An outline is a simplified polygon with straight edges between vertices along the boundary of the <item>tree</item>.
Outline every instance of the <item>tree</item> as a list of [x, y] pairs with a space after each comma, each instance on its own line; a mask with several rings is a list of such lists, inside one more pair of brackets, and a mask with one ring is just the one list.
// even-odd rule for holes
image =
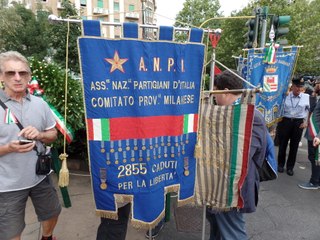
[[0, 0], [0, 9], [1, 9], [8, 5], [8, 0]]
[[[218, 12], [219, 8], [220, 8], [220, 4], [218, 0], [186, 0], [181, 11], [177, 14], [175, 26], [178, 27], [199, 27], [206, 21], [220, 16]], [[218, 27], [217, 21], [209, 21], [204, 27], [213, 29]], [[181, 41], [185, 41], [188, 37], [187, 34], [176, 33], [175, 38]], [[208, 89], [209, 83], [210, 63], [206, 69], [206, 74], [205, 78], [206, 78], [205, 85]], [[207, 56], [207, 62], [209, 62], [211, 58], [212, 53], [212, 49], [210, 47]], [[209, 39], [206, 36], [205, 39]], [[210, 42], [208, 46], [211, 46]]]
[[183, 3], [183, 8], [178, 14], [176, 18], [176, 21], [175, 26], [179, 27], [187, 25], [188, 26], [193, 26], [198, 27], [206, 20], [215, 17], [219, 16], [218, 11], [220, 7], [220, 4], [218, 0], [186, 0], [184, 4]]
[[[46, 25], [42, 23], [44, 23], [43, 15], [46, 12], [43, 12], [39, 9], [37, 13], [39, 17], [36, 17], [34, 13], [30, 9], [26, 9], [23, 5], [17, 4], [14, 6], [17, 13], [21, 18], [23, 23], [18, 29], [19, 34], [17, 35], [19, 42], [17, 46], [16, 45], [16, 50], [26, 56], [33, 56], [39, 59], [43, 59], [47, 54], [47, 40], [45, 37], [44, 33], [46, 30]], [[48, 14], [45, 15], [45, 19]]]
[[23, 22], [22, 18], [18, 15], [14, 8], [9, 8], [7, 9], [0, 9], [0, 50], [3, 51], [16, 49], [16, 46], [19, 46], [20, 43], [19, 38], [19, 29], [23, 26]]
[[297, 73], [301, 74], [320, 75], [320, 63], [319, 65], [320, 55], [319, 39], [320, 29], [320, 24], [319, 20], [320, 16], [320, 0], [306, 1], [308, 0], [296, 0], [292, 5], [291, 3], [289, 10], [292, 16], [292, 23], [290, 26], [290, 31], [293, 34], [292, 39], [294, 39], [295, 44], [303, 46], [300, 51], [297, 64], [296, 71]]
[[14, 7], [5, 8], [0, 10], [0, 32], [1, 36], [0, 43], [0, 48], [2, 51], [11, 50], [15, 50], [21, 53], [26, 56], [32, 55], [36, 57], [41, 58], [45, 57], [47, 51], [46, 40], [42, 37], [45, 30], [42, 25], [31, 10], [27, 9], [21, 4], [14, 4]]
[[[320, 25], [319, 21], [320, 13], [320, 0], [315, 0], [311, 1], [305, 0], [297, 0], [290, 4], [285, 0], [261, 0], [259, 1], [253, 1], [245, 8], [238, 12], [234, 12], [232, 16], [245, 16], [252, 15], [253, 8], [265, 6], [269, 7], [269, 14], [282, 16], [287, 15], [291, 16], [291, 20], [289, 24], [289, 32], [286, 38], [288, 39], [289, 45], [298, 45], [303, 46], [300, 51], [297, 64], [295, 71], [297, 73], [303, 74], [307, 73], [311, 75], [320, 75], [320, 67], [319, 63], [320, 52], [318, 40]], [[230, 57], [233, 55], [237, 55], [242, 54], [243, 43], [246, 41], [241, 37], [244, 35], [246, 29], [243, 20], [239, 21], [231, 19], [223, 22], [222, 26], [223, 32], [220, 42], [217, 48], [217, 57], [228, 66], [236, 67], [235, 60]], [[268, 26], [270, 26], [270, 15], [268, 21]], [[269, 41], [267, 31], [267, 37], [266, 42]]]
[[[67, 39], [68, 25], [64, 22], [58, 23], [60, 22], [56, 22], [51, 25], [47, 33], [49, 46], [52, 50], [52, 57], [55, 62], [62, 66], [65, 66], [66, 58], [66, 45]], [[74, 24], [70, 24], [69, 40], [68, 55], [68, 66], [73, 72], [77, 74], [80, 72], [79, 67], [79, 60], [77, 43], [77, 39], [81, 34], [80, 25]], [[75, 17], [73, 16], [78, 16], [77, 10], [76, 10], [75, 6], [66, 0], [62, 2], [63, 9], [61, 13], [60, 17], [64, 18], [68, 18], [70, 16]]]

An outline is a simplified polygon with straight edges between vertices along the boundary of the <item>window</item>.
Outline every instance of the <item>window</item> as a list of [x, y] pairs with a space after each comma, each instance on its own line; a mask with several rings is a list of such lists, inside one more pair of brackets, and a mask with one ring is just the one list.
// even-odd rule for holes
[[119, 2], [114, 2], [114, 10], [115, 12], [119, 12]]
[[97, 7], [102, 8], [103, 8], [103, 0], [97, 0]]
[[135, 6], [131, 4], [129, 6], [129, 12], [134, 12], [135, 10]]
[[86, 0], [80, 0], [80, 5], [82, 6], [86, 6]]
[[120, 21], [120, 19], [116, 19], [115, 17], [114, 22], [119, 23]]

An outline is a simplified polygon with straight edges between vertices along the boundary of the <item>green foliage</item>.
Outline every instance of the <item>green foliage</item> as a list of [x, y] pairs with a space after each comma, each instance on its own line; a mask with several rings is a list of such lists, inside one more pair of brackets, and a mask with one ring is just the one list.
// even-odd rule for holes
[[[64, 116], [65, 110], [65, 72], [66, 46], [67, 24], [65, 23], [54, 25], [49, 24], [48, 19], [49, 12], [40, 10], [42, 6], [40, 3], [36, 15], [30, 10], [19, 4], [14, 4], [14, 6], [8, 8], [0, 9], [0, 51], [14, 50], [19, 52], [30, 59], [31, 67], [33, 71], [33, 75], [38, 81], [40, 86], [45, 92], [44, 96], [49, 103], [56, 108], [61, 115]], [[77, 146], [81, 145], [81, 148], [85, 148], [85, 133], [80, 136], [84, 139], [79, 139], [79, 132], [83, 132], [85, 128], [84, 114], [81, 83], [74, 76], [79, 75], [78, 53], [76, 40], [80, 33], [80, 27], [76, 24], [70, 24], [69, 59], [68, 89], [67, 100], [67, 122], [75, 132], [76, 138], [72, 144], [68, 148], [68, 152], [71, 146]], [[77, 15], [75, 8], [70, 2], [64, 2], [65, 9], [62, 13], [62, 17], [72, 16]], [[53, 144], [60, 150], [63, 146], [63, 135], [59, 133], [58, 140]], [[55, 60], [55, 63], [48, 63], [45, 59], [52, 61]]]
[[[69, 36], [67, 35], [68, 31], [68, 24], [65, 22], [55, 22], [49, 26], [48, 30], [46, 34], [48, 39], [48, 44], [52, 51], [52, 56], [53, 60], [62, 66], [65, 66], [66, 58], [67, 54], [66, 48], [67, 38], [68, 36], [68, 65], [71, 70], [72, 71], [77, 73], [80, 72], [79, 67], [79, 60], [77, 44], [77, 38], [81, 35], [81, 31], [80, 24], [69, 24]], [[61, 12], [60, 18], [61, 17], [65, 19], [69, 17], [74, 18], [78, 15], [77, 11], [74, 5], [69, 2], [71, 1], [63, 1], [61, 5], [65, 8]]]
[[300, 51], [296, 69], [296, 73], [301, 74], [320, 75], [320, 66], [319, 62], [320, 56], [319, 37], [320, 31], [320, 0], [306, 1], [308, 0], [296, 0], [290, 7], [288, 11], [291, 13], [292, 18], [290, 26], [290, 30], [291, 36], [295, 44], [303, 46]]
[[46, 40], [43, 36], [44, 26], [35, 16], [31, 10], [27, 9], [21, 4], [15, 4], [14, 7], [7, 9], [2, 9], [0, 12], [0, 32], [1, 34], [0, 47], [3, 51], [10, 50], [15, 50], [21, 53], [26, 56], [30, 56], [32, 55], [40, 58], [44, 58], [46, 56], [47, 48]]
[[[184, 8], [179, 13], [176, 19], [175, 26], [183, 26], [182, 22], [187, 23], [184, 25], [195, 26], [199, 26], [204, 23], [203, 27], [211, 29], [222, 28], [222, 33], [221, 38], [215, 50], [217, 59], [229, 68], [236, 68], [237, 59], [232, 56], [238, 56], [243, 54], [243, 46], [246, 41], [244, 34], [248, 31], [245, 22], [249, 19], [240, 16], [253, 16], [254, 7], [268, 7], [269, 11], [268, 22], [268, 29], [266, 35], [266, 43], [269, 42], [268, 36], [269, 36], [270, 21], [272, 15], [278, 15], [282, 16], [287, 15], [291, 16], [291, 20], [289, 23], [289, 32], [285, 37], [288, 41], [288, 45], [296, 45], [303, 46], [300, 51], [296, 68], [296, 73], [303, 74], [307, 73], [311, 75], [320, 75], [320, 66], [319, 62], [320, 56], [319, 38], [320, 24], [320, 0], [296, 0], [289, 4], [287, 0], [252, 0], [246, 7], [239, 11], [234, 11], [231, 15], [237, 18], [223, 19], [210, 19], [219, 16], [218, 12], [220, 5], [217, 5], [218, 1], [210, 1], [188, 0], [184, 3]], [[210, 61], [212, 50], [210, 43], [207, 54], [207, 62]], [[209, 73], [210, 65], [206, 70], [207, 75]], [[203, 7], [207, 3], [212, 5], [207, 5]], [[260, 39], [258, 43], [260, 46]], [[204, 5], [201, 5], [202, 1]]]
[[186, 0], [183, 5], [183, 9], [181, 10], [177, 16], [175, 26], [179, 27], [184, 26], [191, 26], [198, 27], [206, 20], [214, 17], [219, 16], [218, 11], [220, 7], [220, 4], [218, 0]]
[[[66, 86], [65, 71], [60, 67], [56, 64], [52, 63], [48, 63], [44, 61], [38, 61], [34, 58], [30, 58], [30, 63], [33, 74], [33, 76], [38, 80], [40, 88], [44, 89], [44, 96], [47, 102], [54, 106], [63, 117], [65, 113], [65, 92]], [[85, 127], [84, 122], [84, 114], [82, 93], [82, 89], [80, 81], [72, 78], [69, 74], [68, 76], [67, 89], [68, 89], [67, 94], [67, 122], [75, 132]], [[63, 135], [59, 134], [58, 141], [55, 142], [55, 146], [59, 147], [63, 147]]]
[[10, 8], [8, 9], [0, 9], [0, 50], [2, 51], [11, 50], [15, 50], [17, 45], [18, 47], [20, 43], [18, 36], [19, 38], [19, 31], [23, 25], [24, 24], [22, 19], [17, 13], [14, 8]]
[[[219, 8], [220, 8], [220, 4], [218, 0], [186, 0], [184, 3], [183, 8], [178, 14], [176, 20], [175, 27], [199, 27], [205, 22], [207, 21], [209, 22], [202, 27], [214, 29], [220, 26], [219, 22], [214, 20], [213, 18], [220, 16], [218, 12]], [[206, 68], [205, 81], [205, 89], [209, 89], [209, 84], [210, 64], [208, 64]], [[175, 34], [175, 39], [178, 39], [178, 41], [185, 41], [189, 38], [186, 33], [179, 33], [181, 32]], [[210, 47], [207, 54], [207, 62], [209, 62], [211, 58], [212, 53], [212, 49]], [[204, 39], [208, 39], [208, 35], [206, 33]], [[208, 46], [211, 46], [210, 42]], [[207, 20], [213, 19], [211, 21]]]

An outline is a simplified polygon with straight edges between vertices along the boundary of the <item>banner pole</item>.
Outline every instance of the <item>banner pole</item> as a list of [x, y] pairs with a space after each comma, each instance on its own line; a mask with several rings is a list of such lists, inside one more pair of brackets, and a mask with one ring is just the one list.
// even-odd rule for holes
[[202, 225], [203, 223], [202, 228], [202, 240], [205, 240], [205, 232], [206, 218], [206, 205], [204, 205], [203, 208], [203, 218]]
[[152, 240], [152, 228], [150, 226], [149, 231], [149, 240]]
[[[281, 48], [286, 49], [288, 49], [294, 47], [292, 46], [284, 46]], [[258, 48], [254, 48], [254, 50], [263, 50], [264, 48], [265, 47], [262, 47]], [[305, 46], [301, 45], [298, 45], [300, 46], [294, 46], [298, 48], [302, 48]], [[245, 52], [251, 50], [249, 49], [243, 49], [241, 50]], [[234, 57], [233, 55], [232, 57]]]
[[254, 94], [255, 93], [263, 92], [262, 88], [256, 88], [254, 89], [240, 89], [224, 90], [218, 90], [206, 91], [202, 91], [202, 93], [206, 94], [210, 93], [208, 94], [216, 94], [233, 93], [243, 93], [249, 90], [253, 90]]
[[209, 89], [212, 90], [214, 89], [214, 77], [215, 61], [216, 60], [215, 53], [215, 49], [213, 49], [212, 54], [211, 70], [210, 83]]
[[[65, 22], [81, 24], [82, 20], [83, 19], [75, 19], [67, 18], [69, 19], [64, 19], [53, 14], [52, 14], [48, 16], [48, 21], [52, 23], [59, 22]], [[122, 25], [122, 23], [118, 22], [111, 22], [101, 21], [102, 26], [103, 25], [112, 26], [117, 26], [121, 27]], [[160, 27], [156, 25], [138, 24], [138, 25], [139, 27], [144, 28], [158, 29]], [[180, 31], [190, 31], [190, 28], [174, 27], [175, 30]], [[211, 31], [207, 29], [203, 29], [204, 32], [211, 32]]]
[[252, 84], [251, 83], [247, 81], [243, 78], [232, 71], [231, 70], [231, 69], [227, 67], [223, 64], [217, 60], [215, 58], [215, 62], [216, 62], [220, 65], [226, 69], [230, 71], [230, 73], [238, 77], [243, 81], [245, 82], [250, 86], [254, 88], [258, 88]]

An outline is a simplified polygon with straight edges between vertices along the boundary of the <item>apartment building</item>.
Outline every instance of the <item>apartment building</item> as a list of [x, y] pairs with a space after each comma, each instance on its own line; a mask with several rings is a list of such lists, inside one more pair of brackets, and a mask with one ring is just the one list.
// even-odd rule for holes
[[[70, 2], [74, 4], [81, 18], [91, 20], [93, 19], [111, 23], [134, 22], [145, 25], [156, 25], [156, 18], [154, 13], [156, 9], [156, 0], [70, 0]], [[17, 2], [23, 4], [28, 8], [36, 12], [39, 6], [44, 10], [48, 11], [57, 16], [59, 16], [59, 12], [63, 9], [62, 0], [9, 0], [9, 5], [13, 2]], [[121, 37], [121, 26], [103, 25], [102, 32], [103, 35], [113, 38]], [[145, 38], [153, 38], [155, 31], [149, 28], [144, 28], [139, 30], [142, 37]]]

